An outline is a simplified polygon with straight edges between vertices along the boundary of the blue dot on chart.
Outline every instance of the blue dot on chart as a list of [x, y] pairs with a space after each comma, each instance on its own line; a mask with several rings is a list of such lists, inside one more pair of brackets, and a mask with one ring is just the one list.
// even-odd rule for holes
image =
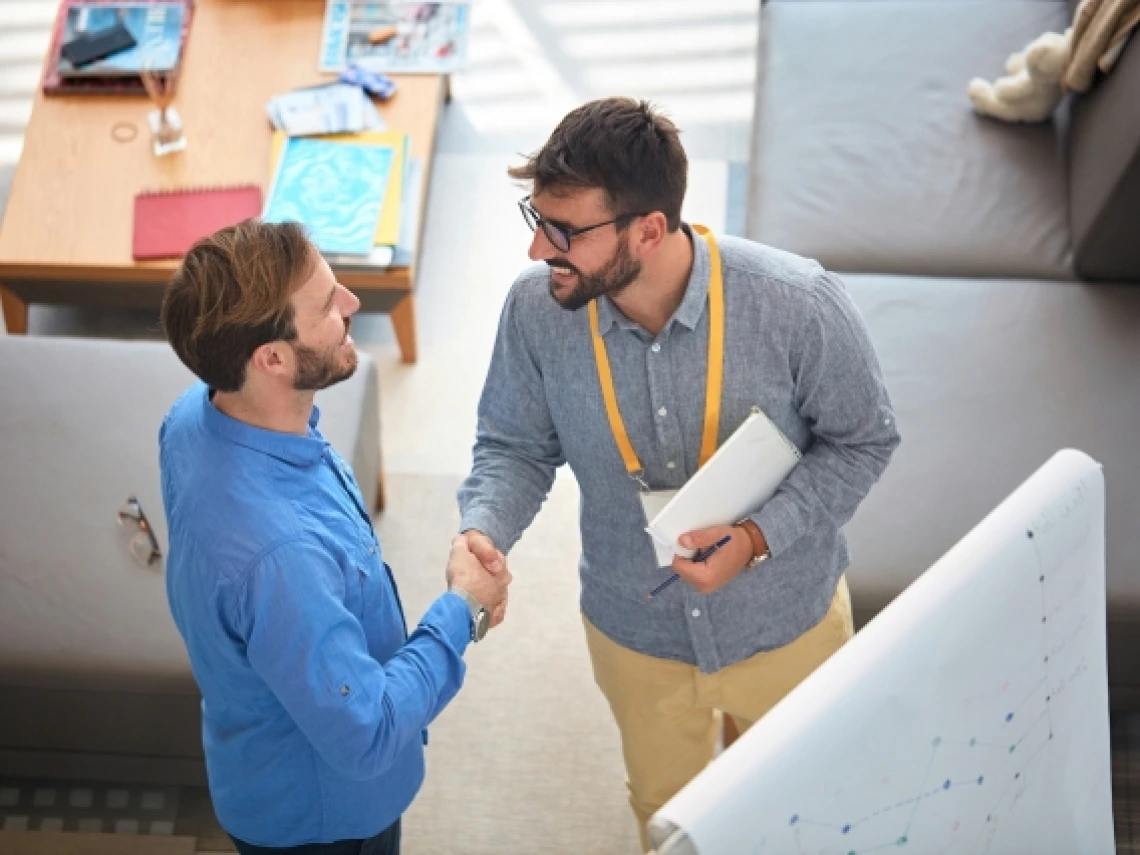
[[951, 781], [949, 779], [945, 781], [943, 785], [943, 789], [946, 790], [950, 789], [951, 785]]
[[979, 776], [977, 780], [977, 785], [982, 785], [984, 781], [984, 776]]
[[790, 825], [794, 825], [798, 822], [799, 818], [798, 814], [792, 816], [789, 823]]
[[904, 835], [897, 840], [897, 845], [902, 846], [907, 844], [908, 840], [906, 836]]
[[1012, 712], [1008, 714], [1007, 715], [1005, 719], [1007, 723], [1011, 721], [1013, 719], [1014, 715]]
[[848, 824], [842, 828], [842, 834], [848, 834], [852, 827]]

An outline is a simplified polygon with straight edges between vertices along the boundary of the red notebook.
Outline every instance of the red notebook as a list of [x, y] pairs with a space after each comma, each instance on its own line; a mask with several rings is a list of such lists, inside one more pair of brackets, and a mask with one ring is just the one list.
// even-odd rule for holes
[[185, 254], [196, 241], [221, 229], [262, 213], [262, 191], [254, 185], [221, 188], [191, 189], [140, 193], [135, 198], [132, 256], [137, 260], [176, 258]]

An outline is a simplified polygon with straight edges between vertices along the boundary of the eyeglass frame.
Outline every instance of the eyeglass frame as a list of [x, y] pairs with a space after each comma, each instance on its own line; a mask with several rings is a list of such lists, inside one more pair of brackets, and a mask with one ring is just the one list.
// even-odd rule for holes
[[132, 495], [128, 497], [125, 503], [126, 510], [118, 510], [118, 521], [120, 525], [125, 525], [128, 520], [137, 524], [141, 532], [145, 534], [149, 542], [151, 549], [150, 553], [146, 560], [146, 566], [151, 566], [163, 557], [161, 549], [153, 530], [137, 497]]
[[[559, 252], [565, 253], [570, 251], [571, 240], [580, 235], [611, 224], [617, 224], [624, 220], [630, 220], [647, 215], [652, 212], [625, 213], [606, 221], [578, 228], [572, 228], [552, 222], [543, 217], [530, 203], [532, 195], [528, 195], [518, 202], [524, 220], [533, 233], [541, 228], [545, 237]], [[565, 246], [561, 246], [551, 234], [551, 230], [565, 241]]]

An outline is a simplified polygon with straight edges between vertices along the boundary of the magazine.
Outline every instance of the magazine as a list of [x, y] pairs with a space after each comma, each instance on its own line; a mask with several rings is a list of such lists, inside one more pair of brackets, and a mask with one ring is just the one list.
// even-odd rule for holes
[[470, 2], [409, 2], [402, 0], [327, 0], [319, 62], [321, 71], [342, 71], [352, 63], [369, 70], [393, 73], [450, 73], [466, 66], [470, 26]]
[[296, 221], [305, 224], [313, 242], [321, 252], [365, 256], [371, 253], [395, 153], [391, 147], [367, 144], [341, 143], [292, 136], [285, 144], [263, 215], [265, 222]]
[[135, 3], [93, 4], [76, 3], [69, 8], [62, 38], [64, 43], [81, 34], [97, 32], [122, 23], [135, 39], [136, 45], [77, 68], [61, 55], [57, 69], [61, 77], [92, 77], [136, 76], [144, 69], [165, 72], [177, 67], [180, 55], [185, 7], [181, 2]]

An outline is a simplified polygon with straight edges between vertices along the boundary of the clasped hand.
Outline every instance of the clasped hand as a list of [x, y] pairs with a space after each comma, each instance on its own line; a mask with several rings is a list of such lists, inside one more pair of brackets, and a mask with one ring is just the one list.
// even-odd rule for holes
[[460, 587], [472, 595], [491, 615], [490, 627], [495, 627], [504, 621], [508, 598], [508, 587], [512, 579], [506, 565], [506, 559], [487, 536], [475, 530], [470, 530], [453, 538], [447, 570], [447, 585]]

